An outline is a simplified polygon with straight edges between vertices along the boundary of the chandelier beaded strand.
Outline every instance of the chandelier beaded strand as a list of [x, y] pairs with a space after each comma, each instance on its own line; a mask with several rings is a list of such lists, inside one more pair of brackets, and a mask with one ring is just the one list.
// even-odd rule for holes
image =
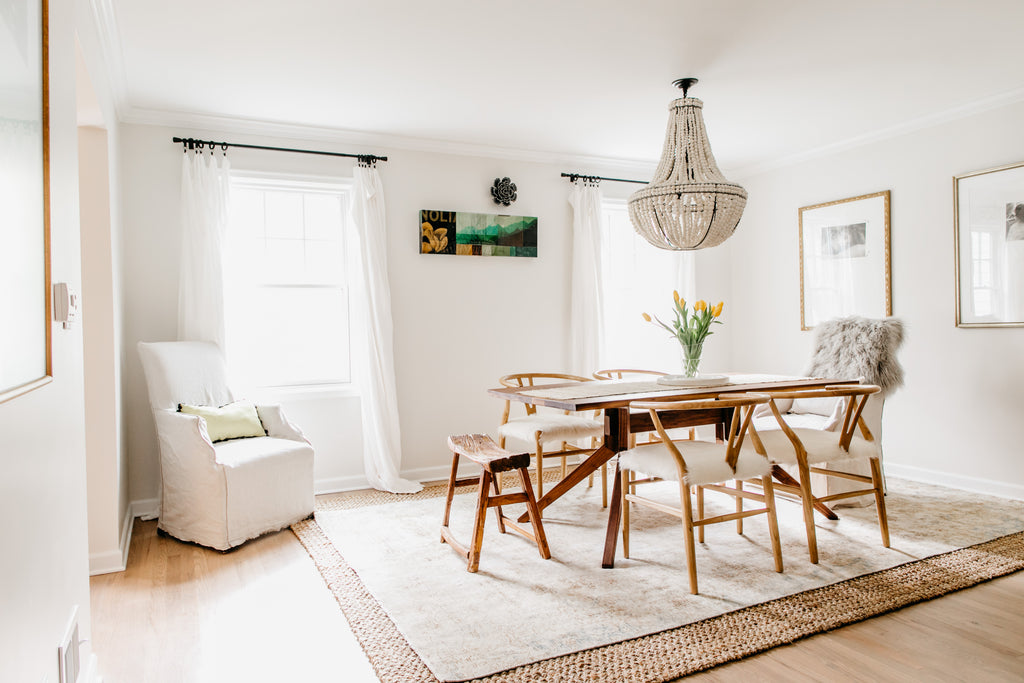
[[653, 178], [646, 187], [632, 194], [628, 201], [629, 216], [636, 232], [654, 246], [666, 250], [692, 250], [717, 246], [733, 234], [745, 208], [747, 193], [740, 185], [728, 181], [718, 168], [709, 144], [702, 116], [703, 101], [687, 96], [687, 91], [698, 79], [688, 78], [674, 82], [683, 90], [684, 97], [674, 100], [669, 107], [671, 112], [662, 156]]

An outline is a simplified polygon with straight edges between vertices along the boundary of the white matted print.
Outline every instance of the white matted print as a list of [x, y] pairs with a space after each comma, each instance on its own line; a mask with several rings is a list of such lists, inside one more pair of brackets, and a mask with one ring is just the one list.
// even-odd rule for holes
[[851, 315], [879, 318], [891, 315], [889, 235], [889, 213], [890, 191], [881, 192], [804, 207], [799, 210], [800, 226], [801, 328], [807, 330], [826, 320]]
[[954, 177], [954, 220], [956, 239], [957, 291], [956, 304], [956, 325], [962, 327], [1024, 326], [1024, 161], [1017, 164], [974, 172]]

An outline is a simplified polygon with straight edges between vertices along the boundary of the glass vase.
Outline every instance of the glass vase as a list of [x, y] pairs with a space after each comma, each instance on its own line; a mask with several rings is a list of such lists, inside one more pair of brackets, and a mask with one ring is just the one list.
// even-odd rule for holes
[[699, 368], [701, 360], [702, 350], [702, 345], [694, 345], [688, 346], [684, 345], [681, 349], [682, 363], [682, 373], [684, 377], [691, 378], [699, 376]]

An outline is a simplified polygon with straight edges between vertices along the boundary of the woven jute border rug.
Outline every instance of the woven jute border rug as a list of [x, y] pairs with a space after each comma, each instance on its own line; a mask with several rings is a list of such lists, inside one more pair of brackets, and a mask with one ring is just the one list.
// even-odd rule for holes
[[[630, 681], [661, 683], [940, 596], [1024, 569], [1024, 531], [974, 545], [755, 605], [664, 631], [513, 668], [473, 681], [490, 683]], [[336, 599], [379, 679], [384, 683], [438, 682], [313, 518], [294, 524], [291, 528], [310, 555]], [[444, 485], [438, 483], [412, 495], [399, 496], [375, 491], [342, 494], [318, 500], [317, 511], [341, 510], [444, 495]], [[544, 478], [558, 480], [554, 471]]]

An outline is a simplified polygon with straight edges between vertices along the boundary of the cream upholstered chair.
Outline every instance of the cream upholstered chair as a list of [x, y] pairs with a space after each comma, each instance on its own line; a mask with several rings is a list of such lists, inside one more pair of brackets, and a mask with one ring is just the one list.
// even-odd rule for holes
[[[885, 400], [903, 384], [903, 371], [896, 356], [904, 337], [904, 324], [897, 318], [874, 319], [852, 316], [827, 321], [815, 327], [815, 344], [812, 359], [804, 375], [840, 379], [858, 379], [862, 382], [879, 386], [882, 390], [870, 398], [864, 407], [862, 417], [873, 436], [882, 462], [882, 417]], [[836, 397], [793, 398], [775, 398], [775, 406], [790, 427], [835, 432], [841, 428], [846, 405], [844, 400]], [[858, 484], [845, 479], [812, 474], [811, 486], [816, 495], [823, 496], [848, 492], [857, 488]], [[755, 411], [754, 424], [759, 433], [780, 428], [779, 423], [768, 406], [761, 406]], [[836, 506], [864, 506], [873, 503], [871, 495], [838, 499]], [[865, 461], [844, 464], [849, 471], [866, 476], [871, 474], [869, 463]]]
[[[543, 497], [543, 459], [557, 458], [561, 459], [561, 477], [565, 477], [567, 473], [567, 458], [571, 456], [588, 456], [596, 447], [595, 439], [604, 435], [603, 421], [587, 416], [561, 411], [538, 410], [538, 406], [524, 403], [526, 415], [511, 417], [511, 402], [506, 400], [501, 424], [499, 428], [499, 446], [504, 449], [507, 438], [511, 437], [532, 445], [537, 475], [537, 499]], [[516, 373], [501, 377], [499, 381], [503, 386], [511, 388], [541, 387], [545, 384], [592, 381], [588, 378], [565, 373]], [[557, 442], [560, 446], [554, 450], [545, 451], [545, 444]], [[581, 440], [590, 440], [589, 446], [584, 447], [569, 443]]]
[[300, 431], [285, 418], [279, 406], [255, 406], [264, 435], [212, 442], [206, 418], [178, 411], [179, 405], [220, 407], [234, 400], [227, 385], [224, 361], [218, 345], [207, 342], [140, 342], [138, 346], [159, 441], [161, 484], [161, 501], [158, 528], [176, 538], [224, 551], [262, 534], [281, 529], [312, 514], [314, 501], [313, 472], [314, 452]]
[[[769, 393], [772, 397], [769, 405], [780, 429], [758, 431], [750, 449], [766, 454], [773, 463], [795, 466], [799, 476], [799, 486], [777, 483], [775, 488], [801, 497], [810, 559], [813, 564], [818, 562], [814, 512], [814, 503], [822, 503], [870, 494], [875, 500], [883, 547], [889, 547], [889, 537], [884, 495], [884, 482], [879, 460], [880, 451], [862, 415], [867, 399], [881, 390], [876, 385], [839, 385], [818, 389]], [[840, 429], [831, 431], [802, 427], [790, 427], [776, 404], [780, 400], [841, 399], [844, 409]], [[860, 488], [821, 496], [812, 493], [811, 473], [860, 483]], [[863, 475], [851, 471], [852, 465], [864, 464], [871, 474]]]
[[[619, 454], [619, 466], [622, 478], [623, 554], [627, 559], [630, 555], [630, 503], [644, 505], [682, 518], [691, 593], [698, 593], [694, 536], [693, 529], [698, 527], [700, 542], [704, 540], [703, 529], [705, 525], [736, 520], [738, 533], [742, 533], [744, 518], [761, 514], [767, 515], [775, 570], [782, 573], [783, 569], [770, 461], [755, 449], [745, 447], [745, 437], [756, 439], [756, 433], [750, 426], [754, 407], [770, 400], [766, 394], [733, 394], [711, 399], [669, 402], [648, 401], [631, 403], [631, 408], [649, 410], [661, 442], [639, 445]], [[691, 440], [672, 440], [662, 425], [658, 411], [702, 410], [732, 408], [733, 412], [726, 441], [722, 443]], [[678, 509], [631, 492], [642, 485], [661, 480], [678, 481], [680, 504]], [[704, 495], [705, 489], [727, 494], [736, 498], [736, 512], [705, 518]], [[743, 480], [756, 480], [762, 491], [743, 490]], [[744, 510], [743, 499], [761, 502], [764, 507]], [[694, 515], [691, 487], [696, 487], [697, 509]], [[735, 480], [735, 489], [722, 485]], [[646, 474], [637, 478], [637, 472]]]

